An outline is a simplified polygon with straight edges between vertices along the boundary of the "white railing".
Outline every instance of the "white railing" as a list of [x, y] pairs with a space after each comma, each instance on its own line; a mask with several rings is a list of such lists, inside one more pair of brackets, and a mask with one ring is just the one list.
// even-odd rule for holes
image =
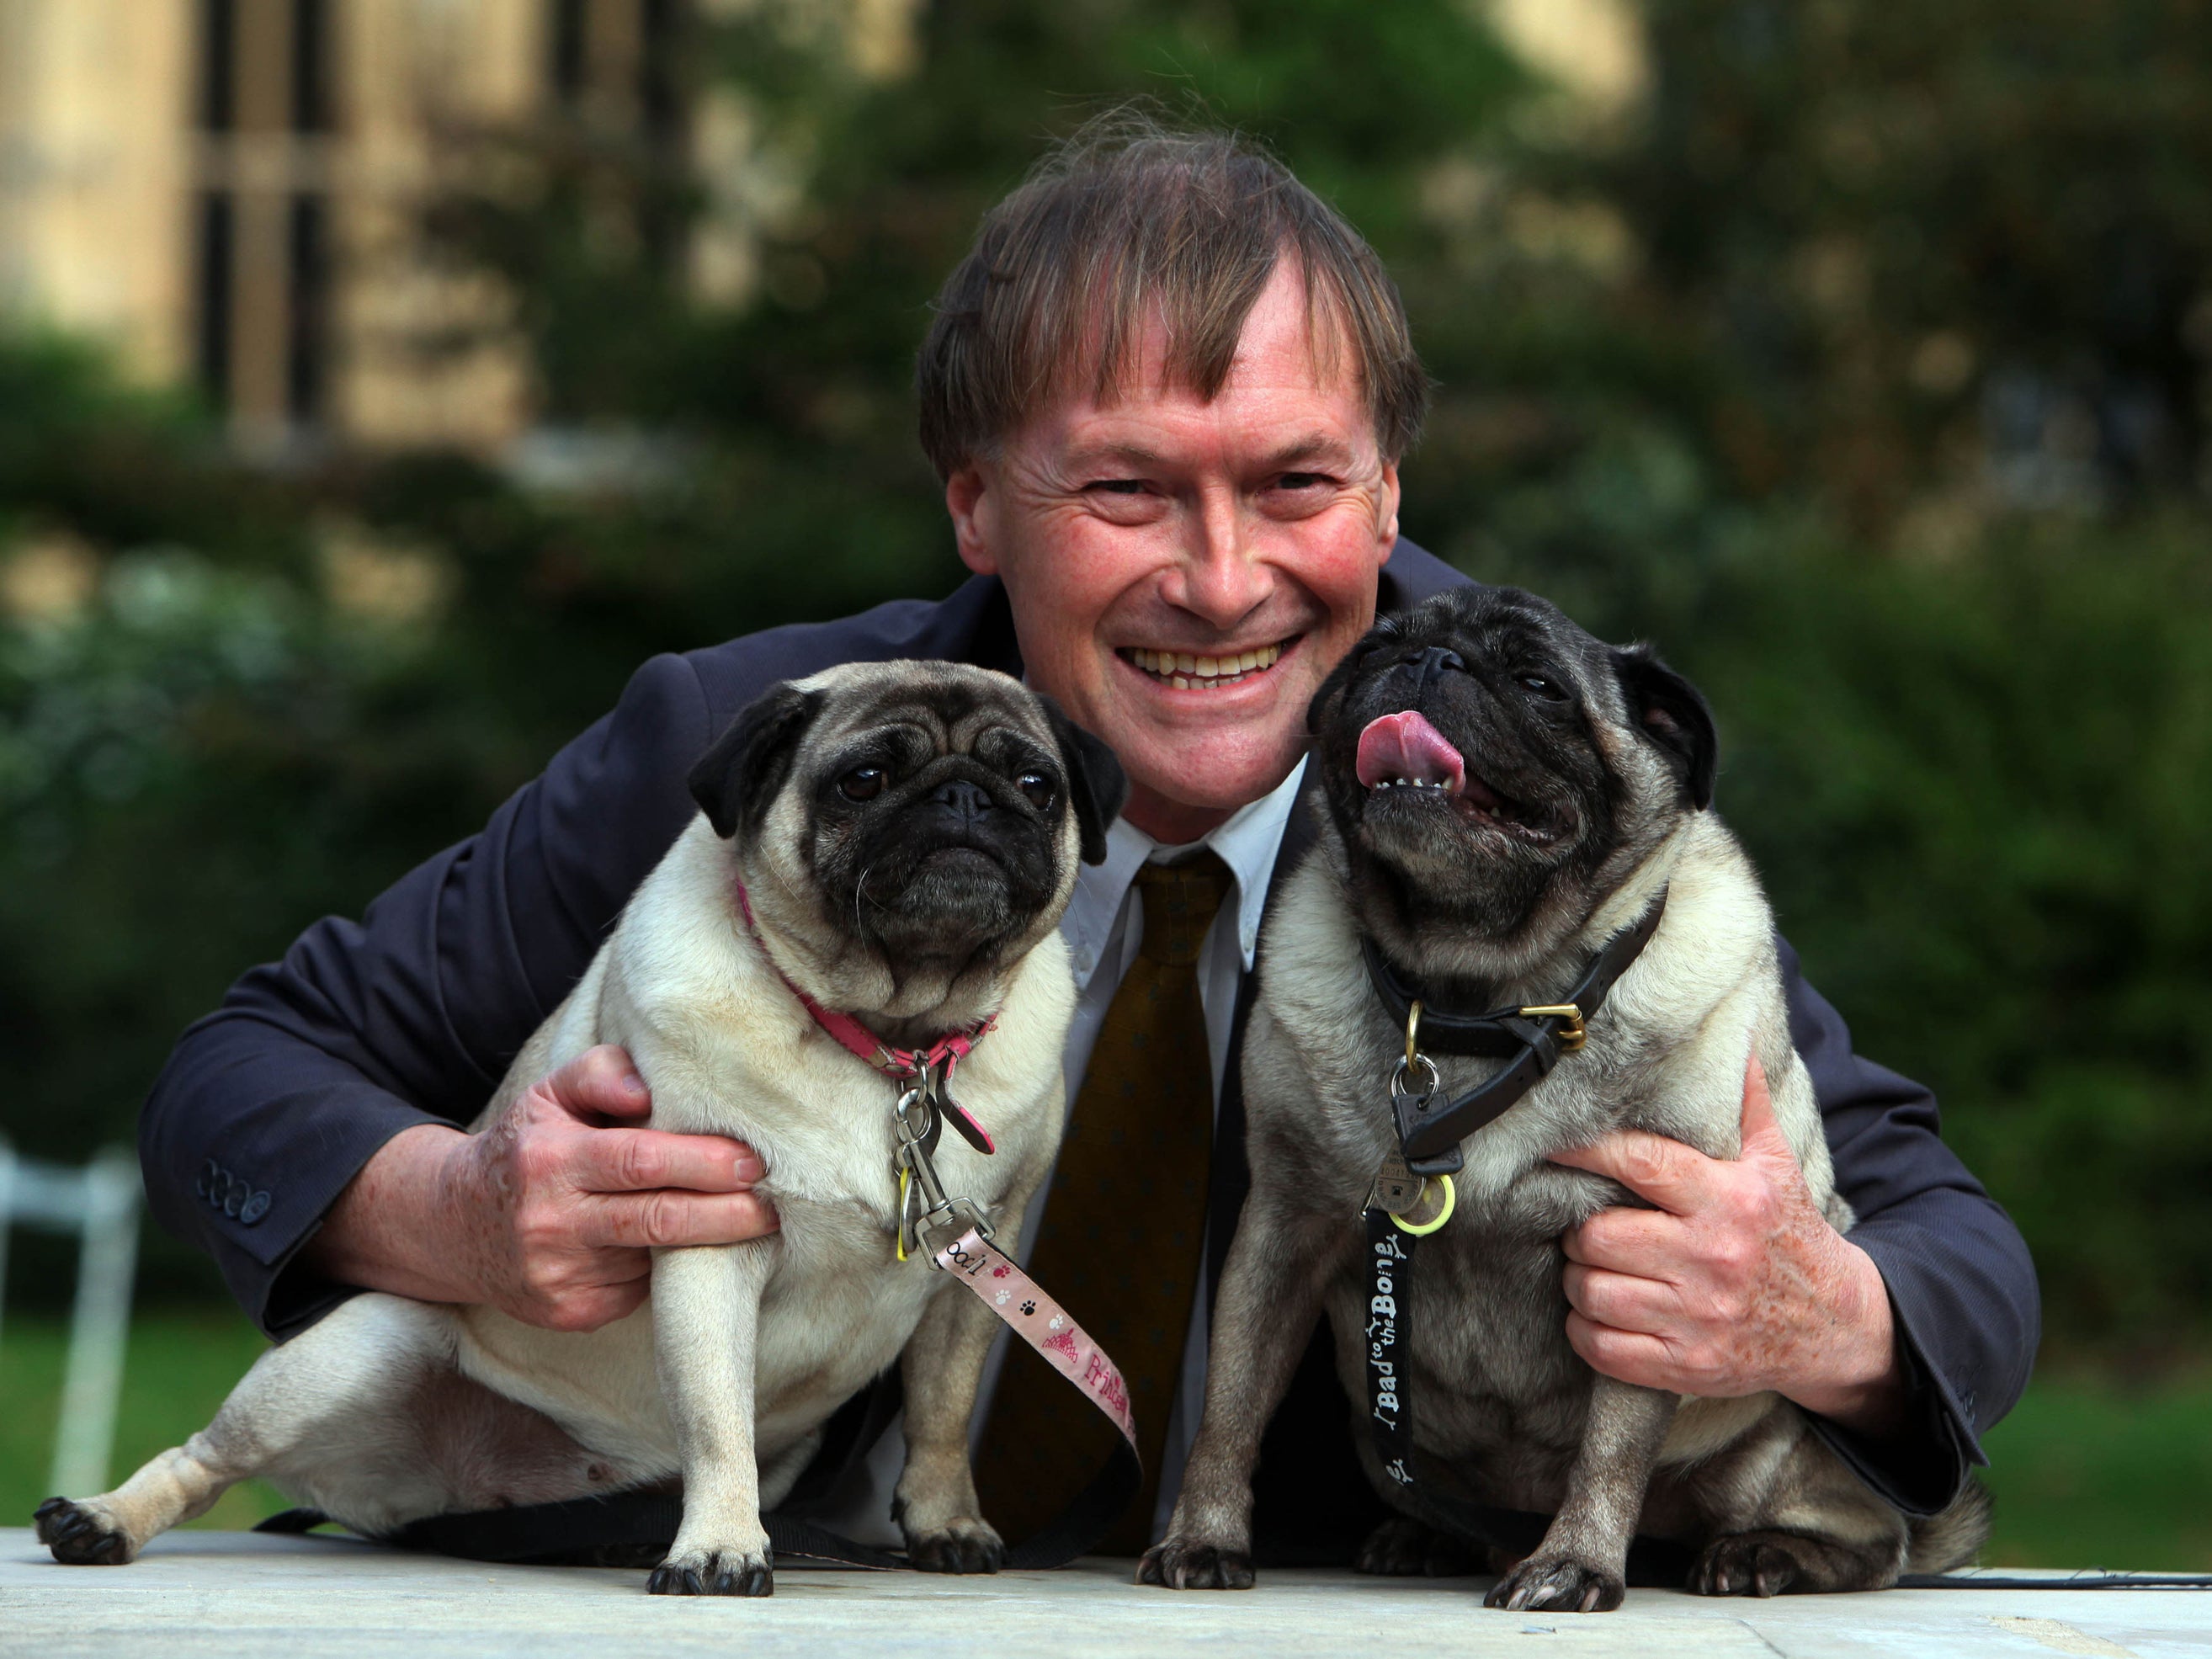
[[109, 1148], [81, 1170], [21, 1158], [0, 1139], [0, 1285], [3, 1280], [9, 1231], [17, 1224], [76, 1235], [80, 1239], [79, 1271], [59, 1417], [47, 1490], [54, 1494], [88, 1495], [105, 1490], [117, 1414], [135, 1271], [141, 1181], [136, 1158], [122, 1148]]

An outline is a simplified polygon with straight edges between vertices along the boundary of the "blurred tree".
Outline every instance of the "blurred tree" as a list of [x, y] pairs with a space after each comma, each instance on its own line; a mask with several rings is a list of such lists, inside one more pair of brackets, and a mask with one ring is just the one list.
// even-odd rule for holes
[[[1528, 132], [1489, 213], [1464, 216], [1485, 248], [1562, 236], [1577, 214], [1616, 216], [1609, 284], [1539, 295], [1547, 350], [1479, 354], [1484, 380], [1560, 409], [1559, 359], [1595, 373], [1614, 425], [1631, 409], [1668, 428], [1725, 499], [1815, 502], [1870, 542], [1945, 550], [2011, 510], [2142, 507], [2174, 495], [2203, 498], [2207, 356], [2212, 353], [2212, 12], [2171, 0], [2097, 8], [2070, 0], [1976, 1], [1931, 13], [1856, 0], [1646, 0], [1652, 87], [1641, 117], [1596, 143]], [[1562, 324], [1579, 315], [1588, 332], [1580, 348], [1564, 345]]]

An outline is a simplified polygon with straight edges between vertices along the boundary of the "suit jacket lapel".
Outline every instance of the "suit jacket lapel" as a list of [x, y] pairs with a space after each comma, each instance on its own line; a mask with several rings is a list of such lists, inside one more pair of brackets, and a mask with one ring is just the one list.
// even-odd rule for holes
[[[1263, 958], [1262, 955], [1240, 980], [1218, 1106], [1210, 1176], [1206, 1245], [1209, 1327], [1225, 1259], [1249, 1184], [1241, 1066], [1242, 1051]], [[1287, 819], [1270, 876], [1266, 914], [1271, 914], [1285, 878], [1310, 854], [1318, 838], [1316, 813], [1325, 810], [1310, 772]], [[1264, 952], [1267, 926], [1263, 916], [1261, 949]]]

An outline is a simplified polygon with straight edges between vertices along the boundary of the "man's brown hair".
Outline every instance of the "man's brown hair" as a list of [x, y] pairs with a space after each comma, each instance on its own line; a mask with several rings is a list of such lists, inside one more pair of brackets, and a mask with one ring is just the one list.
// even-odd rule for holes
[[1168, 379], [1210, 401], [1225, 381], [1246, 318], [1283, 258], [1293, 259], [1304, 277], [1316, 368], [1325, 377], [1339, 371], [1338, 351], [1348, 344], [1383, 458], [1399, 459], [1416, 441], [1429, 393], [1395, 285], [1360, 235], [1275, 160], [1231, 132], [1171, 131], [1145, 114], [1124, 110], [1095, 120], [1044, 158], [1026, 180], [985, 216], [973, 247], [942, 287], [917, 368], [921, 443], [942, 477], [969, 464], [1063, 391], [1070, 376], [1088, 370], [1102, 402], [1118, 389], [1153, 318], [1166, 326]]

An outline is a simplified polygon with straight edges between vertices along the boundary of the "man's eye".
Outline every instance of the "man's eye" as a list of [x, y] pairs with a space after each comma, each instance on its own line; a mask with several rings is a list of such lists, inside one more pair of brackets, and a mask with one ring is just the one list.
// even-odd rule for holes
[[847, 799], [857, 802], [868, 800], [880, 793], [888, 778], [884, 768], [864, 766], [852, 770], [841, 778], [838, 784], [839, 790]]
[[1097, 479], [1084, 487], [1088, 491], [1115, 495], [1131, 495], [1144, 494], [1148, 488], [1147, 481], [1134, 478]]
[[1017, 787], [1030, 805], [1041, 811], [1049, 808], [1055, 793], [1053, 780], [1042, 774], [1032, 772], [1022, 775], [1017, 781]]
[[1303, 490], [1326, 486], [1332, 482], [1328, 476], [1316, 472], [1288, 472], [1279, 476], [1277, 481], [1277, 488], [1293, 490]]

